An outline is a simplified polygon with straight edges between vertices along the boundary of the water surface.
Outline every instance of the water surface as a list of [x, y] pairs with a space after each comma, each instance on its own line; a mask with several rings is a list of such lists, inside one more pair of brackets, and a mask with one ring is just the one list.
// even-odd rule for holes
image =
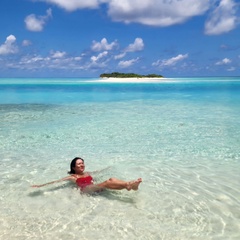
[[[240, 126], [239, 122], [240, 106], [240, 78], [209, 78], [189, 79], [172, 79], [158, 83], [101, 83], [94, 79], [0, 79], [0, 142], [1, 146], [0, 185], [1, 190], [0, 203], [0, 239], [84, 239], [225, 239], [240, 239], [240, 192], [239, 188], [240, 178]], [[108, 191], [93, 196], [81, 195], [78, 189], [70, 183], [57, 184], [38, 189], [29, 188], [31, 184], [45, 183], [66, 176], [71, 159], [77, 156], [83, 157], [88, 171], [107, 169], [93, 175], [98, 183], [113, 176], [128, 181], [142, 176], [143, 181], [138, 192], [118, 191]]]

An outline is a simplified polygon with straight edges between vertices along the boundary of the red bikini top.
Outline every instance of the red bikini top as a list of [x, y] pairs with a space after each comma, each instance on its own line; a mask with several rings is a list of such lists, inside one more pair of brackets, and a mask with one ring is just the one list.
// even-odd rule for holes
[[88, 176], [80, 178], [77, 178], [76, 180], [76, 184], [80, 187], [82, 188], [87, 186], [88, 185], [93, 184], [93, 179], [89, 174]]

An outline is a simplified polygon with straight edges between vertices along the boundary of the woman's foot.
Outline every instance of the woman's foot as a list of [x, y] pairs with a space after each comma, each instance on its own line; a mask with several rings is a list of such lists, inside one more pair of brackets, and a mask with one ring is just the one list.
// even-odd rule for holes
[[128, 191], [133, 190], [135, 191], [139, 189], [138, 188], [139, 184], [143, 181], [142, 180], [141, 178], [137, 178], [139, 179], [128, 182], [128, 184], [126, 188]]

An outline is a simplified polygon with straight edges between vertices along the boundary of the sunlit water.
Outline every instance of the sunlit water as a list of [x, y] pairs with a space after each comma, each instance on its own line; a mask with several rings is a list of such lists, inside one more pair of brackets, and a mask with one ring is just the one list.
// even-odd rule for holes
[[[225, 78], [205, 79], [173, 79], [160, 83], [109, 83], [89, 82], [85, 79], [0, 79], [0, 184], [0, 239], [43, 239], [47, 240], [64, 239], [143, 239], [185, 239], [240, 239], [240, 78]], [[77, 156], [84, 157], [87, 171], [104, 170], [93, 175], [97, 183], [112, 177], [128, 180], [142, 177], [143, 181], [138, 191], [107, 191], [90, 196], [84, 195], [71, 183], [65, 183], [34, 189], [29, 185], [44, 183], [67, 176], [71, 159]]]

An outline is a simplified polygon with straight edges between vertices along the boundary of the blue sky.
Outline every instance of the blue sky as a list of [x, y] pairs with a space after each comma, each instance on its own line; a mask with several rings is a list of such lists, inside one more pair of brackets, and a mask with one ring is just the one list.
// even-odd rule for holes
[[101, 73], [118, 72], [132, 72], [142, 74], [156, 73], [168, 77], [215, 76], [240, 76], [240, 0], [234, 0], [1, 0], [0, 5], [0, 77], [98, 77]]

